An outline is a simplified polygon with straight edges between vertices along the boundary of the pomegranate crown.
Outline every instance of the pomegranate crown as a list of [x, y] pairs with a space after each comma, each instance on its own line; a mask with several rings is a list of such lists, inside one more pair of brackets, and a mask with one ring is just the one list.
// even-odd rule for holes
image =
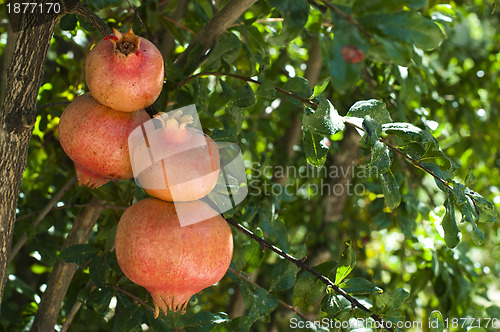
[[163, 131], [170, 140], [176, 141], [180, 141], [186, 139], [189, 135], [185, 127], [189, 124], [193, 124], [194, 121], [192, 116], [190, 115], [183, 114], [182, 110], [178, 110], [169, 114], [163, 112], [159, 112], [154, 118], [159, 120], [161, 124]]
[[126, 55], [126, 56], [132, 53], [138, 54], [139, 50], [140, 42], [140, 37], [136, 36], [131, 28], [127, 33], [123, 34], [114, 28], [113, 29], [114, 34], [109, 35], [104, 38], [106, 40], [110, 40], [114, 45], [115, 50], [120, 53]]

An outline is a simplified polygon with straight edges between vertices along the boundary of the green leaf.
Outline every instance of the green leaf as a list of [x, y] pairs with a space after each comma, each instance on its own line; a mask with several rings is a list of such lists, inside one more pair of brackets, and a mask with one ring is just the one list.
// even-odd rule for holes
[[93, 283], [98, 287], [104, 287], [106, 284], [106, 279], [107, 273], [110, 268], [107, 262], [106, 255], [104, 254], [100, 254], [93, 258], [90, 264], [89, 268], [89, 272]]
[[235, 143], [238, 142], [237, 138], [234, 132], [235, 131], [230, 130], [220, 129], [216, 129], [212, 131], [212, 135], [210, 135], [210, 139], [211, 138], [216, 142], [231, 142]]
[[113, 289], [109, 287], [105, 287], [101, 289], [95, 287], [90, 293], [86, 300], [87, 307], [93, 308], [97, 312], [101, 314], [106, 313], [109, 309], [109, 304], [111, 300], [114, 295]]
[[483, 197], [479, 194], [467, 188], [465, 190], [466, 195], [473, 201], [473, 208], [477, 207], [479, 211], [478, 221], [483, 222], [492, 222], [496, 221], [497, 215], [496, 209], [494, 204]]
[[306, 157], [308, 163], [313, 166], [319, 167], [323, 166], [326, 160], [327, 154], [329, 148], [323, 144], [324, 136], [316, 134], [305, 128], [303, 130], [303, 142], [304, 150]]
[[234, 94], [234, 90], [232, 88], [225, 80], [219, 79], [219, 83], [221, 87], [225, 100], [229, 102]]
[[99, 251], [97, 248], [89, 244], [78, 244], [69, 247], [59, 254], [59, 259], [64, 262], [70, 262], [75, 263], [80, 265], [88, 261], [96, 256]]
[[330, 78], [328, 77], [325, 79], [324, 79], [314, 86], [312, 98], [316, 97], [322, 94], [327, 87], [330, 82]]
[[378, 287], [374, 284], [366, 279], [357, 277], [358, 278], [353, 278], [346, 281], [342, 283], [339, 287], [343, 289], [347, 293], [355, 295], [367, 295], [375, 293], [381, 293], [384, 291]]
[[397, 136], [409, 141], [422, 142], [424, 133], [422, 129], [413, 125], [409, 123], [402, 123], [396, 122], [394, 123], [388, 123], [382, 124], [382, 131], [388, 134]]
[[[294, 77], [287, 80], [283, 86], [282, 89], [292, 93], [299, 96], [299, 97], [307, 99], [311, 97], [313, 93], [313, 91], [308, 80], [303, 77]], [[294, 98], [290, 97], [289, 98], [291, 101], [299, 106], [303, 103]]]
[[261, 98], [269, 99], [273, 100], [277, 98], [278, 94], [276, 87], [275, 82], [264, 82], [257, 88], [256, 95]]
[[255, 95], [252, 88], [251, 88], [249, 84], [245, 84], [245, 85], [239, 87], [235, 92], [228, 103], [228, 106], [235, 108], [247, 108], [253, 106], [255, 103]]
[[263, 288], [257, 288], [251, 285], [245, 281], [240, 281], [240, 289], [245, 307], [248, 311], [247, 315], [254, 321], [263, 316], [267, 315], [275, 309], [278, 305], [278, 299], [273, 295], [269, 293]]
[[412, 46], [396, 40], [390, 40], [386, 38], [381, 37], [377, 35], [373, 35], [374, 39], [377, 43], [377, 44], [370, 48], [368, 52], [367, 56], [371, 57], [375, 62], [379, 62], [391, 64], [395, 64], [403, 66], [410, 66], [411, 60]]
[[473, 170], [470, 170], [465, 179], [465, 185], [468, 186], [469, 186], [476, 182], [476, 178], [472, 171]]
[[308, 272], [304, 271], [298, 277], [293, 290], [293, 305], [297, 307], [298, 306], [304, 308], [308, 307], [317, 301], [319, 297], [323, 294], [326, 287], [324, 283], [320, 281], [314, 276]]
[[476, 326], [474, 326], [467, 330], [467, 332], [486, 332], [486, 329], [482, 327]]
[[282, 259], [277, 262], [273, 268], [270, 275], [271, 281], [269, 289], [271, 291], [283, 291], [289, 289], [293, 287], [296, 281], [297, 277], [298, 267], [294, 264], [288, 261]]
[[395, 13], [375, 14], [369, 14], [359, 19], [359, 23], [366, 28], [375, 30], [388, 37], [406, 42], [414, 45], [425, 50], [432, 50], [439, 46], [445, 38], [445, 35], [438, 25], [418, 12], [410, 11], [400, 11]]
[[401, 202], [401, 198], [399, 190], [399, 186], [394, 176], [390, 170], [385, 173], [380, 175], [380, 179], [381, 183], [386, 204], [392, 210], [399, 206]]
[[309, 5], [307, 1], [303, 0], [268, 0], [270, 5], [277, 8], [284, 19], [281, 33], [277, 36], [273, 36], [270, 40], [271, 43], [278, 46], [284, 46], [299, 35], [307, 22], [309, 15]]
[[472, 221], [471, 223], [473, 227], [472, 238], [474, 243], [478, 246], [482, 245], [484, 242], [484, 235], [481, 230], [477, 227], [476, 223]]
[[387, 307], [390, 308], [390, 312], [391, 311], [399, 309], [404, 302], [409, 296], [410, 295], [407, 291], [402, 288], [398, 288], [394, 293], [392, 296], [390, 301]]
[[193, 72], [197, 69], [201, 62], [201, 59], [203, 55], [204, 49], [203, 45], [196, 45], [189, 53], [187, 57], [186, 62], [183, 68], [182, 69], [182, 74], [187, 76]]
[[321, 306], [321, 310], [325, 312], [331, 318], [335, 318], [340, 321], [344, 320], [343, 318], [347, 318], [351, 315], [352, 305], [348, 300], [341, 296], [337, 295], [333, 292], [325, 296], [322, 301]]
[[380, 101], [375, 99], [359, 101], [352, 105], [347, 114], [347, 116], [352, 117], [356, 117], [365, 118], [367, 115], [378, 123], [383, 125], [384, 124], [392, 122], [391, 116], [386, 107], [386, 104]]
[[70, 31], [75, 29], [77, 25], [78, 20], [75, 14], [67, 14], [61, 18], [60, 23], [60, 27], [63, 31], [64, 30]]
[[361, 141], [361, 145], [364, 147], [370, 147], [374, 146], [377, 142], [379, 142], [381, 131], [381, 125], [377, 122], [374, 120], [369, 117], [371, 116], [366, 116], [362, 123], [363, 131], [363, 136]]
[[387, 0], [383, 1], [363, 0], [355, 0], [355, 1], [352, 7], [354, 12], [359, 15], [374, 12], [384, 12], [402, 10], [403, 6], [407, 6], [412, 9], [422, 8], [426, 5], [427, 1], [425, 0]]
[[[264, 254], [260, 245], [255, 241], [248, 241], [242, 248], [240, 253], [243, 259], [244, 263], [242, 267], [246, 267], [246, 271], [250, 273], [254, 271], [261, 264], [264, 257]], [[260, 237], [263, 237], [263, 233], [261, 229], [257, 227], [254, 231], [254, 234]]]
[[351, 241], [350, 240], [344, 243], [345, 247], [338, 267], [336, 272], [335, 281], [335, 285], [339, 285], [346, 278], [356, 265], [356, 261], [355, 254], [353, 250]]
[[227, 32], [222, 35], [217, 43], [217, 45], [213, 48], [204, 65], [204, 71], [214, 71], [218, 69], [221, 65], [223, 60], [228, 63], [233, 63], [240, 52], [242, 47], [242, 43], [240, 39], [233, 33]]
[[392, 215], [388, 213], [379, 213], [375, 218], [374, 222], [374, 226], [375, 230], [380, 230], [388, 228], [393, 224]]
[[340, 131], [344, 130], [345, 126], [342, 118], [334, 107], [328, 99], [320, 98], [319, 106], [313, 114], [304, 117], [302, 122], [304, 126], [314, 133], [320, 135], [332, 135]]
[[184, 327], [182, 328], [186, 330], [192, 332], [198, 332], [211, 331], [214, 327], [225, 324], [230, 321], [230, 320], [227, 314], [223, 312], [214, 313], [207, 311], [202, 311], [194, 314], [187, 313], [179, 317], [178, 321], [178, 325]]
[[374, 145], [371, 150], [371, 161], [369, 165], [370, 169], [370, 175], [372, 172], [372, 168], [375, 174], [383, 174], [387, 172], [390, 168], [392, 163], [392, 152], [387, 146], [387, 145], [379, 141], [377, 141]]
[[449, 248], [453, 248], [457, 246], [460, 241], [460, 233], [455, 217], [455, 211], [454, 206], [450, 198], [447, 198], [444, 204], [446, 211], [445, 215], [442, 220], [442, 226], [444, 230], [445, 234], [444, 238], [446, 243]]
[[443, 332], [444, 330], [444, 322], [442, 314], [439, 311], [435, 310], [431, 312], [429, 319], [429, 324], [430, 332]]
[[125, 299], [123, 295], [118, 293], [118, 303], [117, 310], [115, 316], [112, 332], [135, 331], [137, 330], [141, 323], [141, 311], [140, 307], [131, 303], [129, 299]]

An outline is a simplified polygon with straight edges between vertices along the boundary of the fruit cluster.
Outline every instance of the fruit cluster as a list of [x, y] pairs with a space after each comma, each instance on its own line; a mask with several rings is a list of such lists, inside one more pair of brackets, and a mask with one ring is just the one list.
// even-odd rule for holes
[[[96, 188], [113, 179], [129, 179], [134, 177], [132, 163], [138, 163], [142, 172], [135, 175], [138, 182], [151, 196], [132, 205], [123, 213], [118, 225], [115, 240], [115, 250], [118, 262], [124, 274], [133, 282], [146, 288], [153, 297], [156, 318], [160, 309], [166, 314], [167, 310], [184, 312], [192, 295], [218, 282], [225, 274], [232, 259], [233, 239], [231, 231], [225, 219], [202, 200], [216, 185], [220, 169], [219, 151], [215, 142], [200, 131], [187, 125], [193, 124], [193, 117], [180, 111], [161, 115], [152, 120], [158, 122], [158, 128], [146, 133], [144, 124], [150, 119], [144, 108], [150, 106], [160, 94], [164, 78], [164, 66], [161, 54], [151, 42], [134, 34], [132, 30], [123, 35], [114, 29], [114, 34], [106, 37], [97, 43], [87, 56], [85, 63], [86, 80], [90, 91], [74, 100], [64, 111], [59, 124], [59, 134], [61, 146], [75, 164], [79, 185]], [[138, 126], [143, 129], [146, 145], [142, 154], [151, 157], [142, 159], [129, 153], [129, 136]]]

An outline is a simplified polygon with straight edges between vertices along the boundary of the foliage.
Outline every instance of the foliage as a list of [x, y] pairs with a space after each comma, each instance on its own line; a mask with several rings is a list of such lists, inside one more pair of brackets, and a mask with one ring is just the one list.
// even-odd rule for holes
[[[57, 260], [79, 264], [61, 310], [59, 324], [63, 325], [75, 303], [82, 305], [71, 323], [70, 331], [132, 331], [148, 325], [152, 331], [186, 330], [191, 331], [265, 331], [269, 325], [281, 331], [313, 321], [345, 322], [356, 317], [372, 323], [371, 313], [389, 322], [438, 322], [432, 331], [463, 330], [469, 325], [495, 329], [484, 321], [500, 317], [500, 230], [495, 220], [500, 201], [499, 111], [500, 97], [499, 19], [493, 1], [448, 2], [419, 0], [257, 1], [222, 36], [208, 55], [193, 50], [182, 68], [174, 63], [196, 34], [229, 1], [135, 1], [125, 2], [110, 0], [86, 0], [85, 4], [111, 26], [124, 31], [130, 28], [158, 44], [166, 62], [167, 83], [155, 105], [160, 111], [196, 104], [204, 130], [216, 140], [238, 142], [247, 167], [249, 194], [246, 200], [223, 216], [237, 221], [258, 236], [305, 262], [369, 309], [369, 313], [356, 306], [337, 290], [234, 229], [235, 251], [230, 270], [222, 281], [194, 296], [184, 316], [173, 313], [155, 320], [148, 307], [153, 302], [145, 290], [131, 283], [119, 269], [113, 249], [114, 234], [122, 209], [146, 195], [133, 181], [112, 182], [94, 191], [73, 186], [36, 227], [31, 225], [53, 196], [74, 176], [74, 166], [58, 144], [57, 124], [66, 102], [88, 90], [83, 79], [83, 61], [90, 48], [102, 36], [78, 15], [63, 16], [52, 41], [45, 69], [45, 81], [39, 92], [39, 107], [19, 202], [13, 245], [25, 234], [29, 239], [11, 263], [1, 313], [0, 331], [29, 330], [52, 268]], [[116, 207], [103, 212], [88, 243], [59, 251], [78, 211], [93, 195]], [[344, 143], [358, 133], [356, 158], [343, 163], [339, 157], [348, 151]], [[326, 214], [330, 202], [343, 205], [341, 216], [333, 220]], [[7, 21], [1, 21], [0, 50], [5, 50]], [[317, 75], [310, 73], [315, 64], [311, 59], [322, 62]], [[471, 319], [464, 325], [451, 319], [460, 317]], [[298, 122], [302, 126], [299, 136], [293, 134]], [[325, 331], [325, 326], [309, 326], [313, 330]], [[185, 13], [178, 17], [178, 8], [185, 5]]]

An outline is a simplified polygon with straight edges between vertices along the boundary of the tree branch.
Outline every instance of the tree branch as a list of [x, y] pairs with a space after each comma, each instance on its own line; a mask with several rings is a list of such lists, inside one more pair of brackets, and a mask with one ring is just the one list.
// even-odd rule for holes
[[91, 11], [80, 2], [64, 2], [65, 6], [65, 13], [72, 14], [76, 14], [82, 17], [105, 36], [113, 33], [112, 29], [98, 16], [93, 12]]
[[[59, 261], [58, 260], [48, 278], [46, 291], [45, 289], [35, 317], [31, 331], [38, 332], [53, 331], [66, 293], [74, 274], [78, 268], [78, 264]], [[61, 249], [61, 252], [73, 245], [87, 243], [93, 228], [103, 209], [101, 206], [83, 207], [75, 220], [73, 226], [66, 239]], [[103, 202], [94, 197], [90, 201], [91, 204], [102, 204]]]
[[369, 314], [371, 318], [378, 322], [388, 330], [393, 332], [392, 328], [388, 327], [383, 318], [372, 312], [356, 299], [347, 293], [328, 278], [315, 270], [304, 262], [288, 254], [281, 249], [271, 244], [255, 234], [233, 219], [228, 217], [227, 221], [239, 231], [258, 243], [259, 243], [262, 248], [271, 250], [290, 262], [294, 263], [297, 267], [310, 273], [325, 284], [333, 289], [337, 293], [349, 301], [353, 308], [357, 307]]
[[230, 0], [221, 10], [217, 12], [213, 18], [201, 29], [190, 43], [187, 49], [179, 56], [175, 62], [178, 66], [182, 67], [186, 64], [188, 56], [192, 50], [199, 46], [203, 46], [203, 55], [208, 50], [214, 46], [220, 35], [230, 27], [256, 0]]

